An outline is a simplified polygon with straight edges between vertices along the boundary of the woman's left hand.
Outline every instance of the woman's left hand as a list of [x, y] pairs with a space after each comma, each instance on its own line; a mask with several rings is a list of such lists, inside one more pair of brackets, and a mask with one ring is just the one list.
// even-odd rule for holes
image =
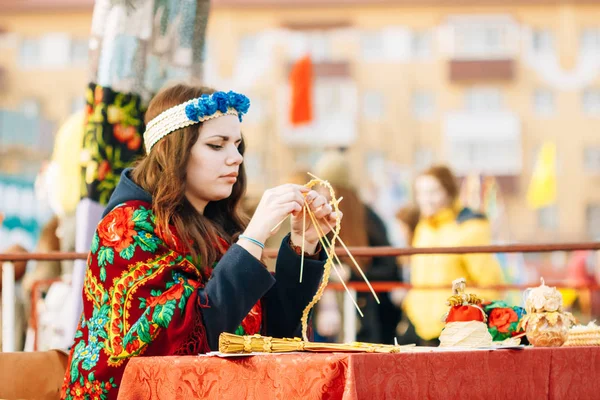
[[322, 235], [327, 235], [335, 225], [338, 214], [341, 220], [342, 216], [341, 211], [338, 213], [334, 212], [332, 207], [324, 196], [313, 190], [305, 195], [305, 203], [314, 215], [318, 225], [318, 229], [314, 226], [313, 221], [307, 212], [302, 211], [292, 214], [291, 221], [291, 239], [295, 246], [302, 246], [303, 228], [303, 214], [305, 214], [305, 231], [304, 235], [305, 245], [305, 252], [312, 254], [316, 249]]

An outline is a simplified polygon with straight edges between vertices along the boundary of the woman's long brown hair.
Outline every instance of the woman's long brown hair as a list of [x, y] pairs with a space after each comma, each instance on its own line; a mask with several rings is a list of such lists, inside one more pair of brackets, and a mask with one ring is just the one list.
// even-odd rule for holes
[[[132, 172], [132, 180], [152, 195], [152, 208], [156, 218], [156, 224], [159, 235], [170, 245], [175, 245], [174, 235], [180, 239], [198, 267], [212, 267], [223, 251], [220, 244], [219, 237], [231, 244], [246, 227], [248, 220], [241, 209], [241, 201], [246, 191], [246, 176], [243, 162], [240, 166], [238, 178], [229, 197], [219, 201], [209, 202], [202, 215], [195, 209], [185, 196], [187, 167], [191, 149], [198, 139], [200, 133], [201, 123], [172, 132], [161, 139], [144, 158], [137, 163]], [[151, 101], [145, 116], [146, 124], [165, 110], [205, 94], [215, 93], [214, 89], [203, 87], [196, 87], [181, 84], [161, 90]], [[243, 140], [239, 147], [239, 152], [243, 155], [245, 147]]]

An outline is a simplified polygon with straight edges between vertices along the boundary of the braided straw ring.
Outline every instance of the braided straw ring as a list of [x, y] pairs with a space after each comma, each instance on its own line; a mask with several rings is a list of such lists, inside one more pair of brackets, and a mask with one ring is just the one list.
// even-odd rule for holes
[[306, 307], [303, 312], [301, 320], [302, 326], [302, 336], [304, 341], [308, 342], [308, 338], [307, 334], [308, 328], [308, 319], [311, 311], [316, 304], [321, 298], [326, 287], [330, 276], [334, 258], [332, 257], [335, 250], [335, 243], [339, 235], [341, 227], [341, 219], [338, 205], [339, 201], [335, 196], [335, 192], [330, 183], [310, 174], [314, 178], [305, 185], [305, 186], [310, 189], [319, 184], [320, 184], [328, 188], [331, 198], [330, 203], [336, 213], [336, 221], [333, 233], [328, 250], [323, 245], [323, 247], [327, 253], [327, 260], [324, 267], [324, 272], [321, 284], [310, 303]]

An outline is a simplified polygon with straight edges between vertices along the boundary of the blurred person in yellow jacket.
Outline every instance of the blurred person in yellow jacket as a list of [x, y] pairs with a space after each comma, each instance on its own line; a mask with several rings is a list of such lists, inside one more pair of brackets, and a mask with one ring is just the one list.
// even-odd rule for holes
[[[449, 295], [452, 281], [460, 277], [466, 278], [468, 286], [502, 284], [504, 281], [501, 268], [493, 254], [457, 254], [441, 255], [416, 255], [411, 258], [411, 283], [414, 288], [409, 291], [404, 303], [405, 310], [423, 344], [428, 345], [435, 345], [443, 327], [442, 317], [447, 310], [446, 300]], [[458, 199], [459, 188], [456, 179], [452, 172], [446, 166], [434, 166], [419, 175], [415, 182], [415, 196], [421, 215], [415, 231], [412, 243], [413, 247], [451, 247], [489, 245], [491, 241], [491, 231], [489, 223], [485, 216], [460, 206]], [[478, 291], [485, 300], [497, 299], [498, 293], [490, 291]], [[418, 289], [421, 287], [446, 285], [449, 290], [436, 290]]]

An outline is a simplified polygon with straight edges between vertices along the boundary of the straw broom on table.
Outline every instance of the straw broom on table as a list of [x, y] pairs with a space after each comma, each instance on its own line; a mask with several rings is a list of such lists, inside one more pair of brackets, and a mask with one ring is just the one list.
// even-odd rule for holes
[[[336, 199], [334, 190], [328, 182], [320, 179], [309, 173], [313, 179], [305, 185], [309, 189], [320, 184], [328, 188], [330, 193], [331, 199], [330, 203], [338, 216], [334, 228], [327, 223], [333, 235], [330, 241], [323, 233], [311, 209], [305, 204], [303, 208], [303, 234], [306, 226], [306, 214], [310, 217], [314, 227], [319, 231], [321, 246], [327, 253], [327, 259], [324, 269], [323, 279], [315, 295], [304, 311], [301, 319], [303, 341], [299, 338], [275, 338], [258, 335], [248, 336], [241, 336], [228, 333], [221, 333], [219, 340], [219, 350], [223, 353], [250, 353], [257, 352], [280, 353], [300, 351], [323, 352], [337, 351], [352, 352], [362, 352], [395, 353], [405, 346], [362, 343], [340, 344], [334, 343], [317, 343], [309, 342], [307, 337], [308, 323], [310, 312], [322, 296], [328, 282], [333, 267], [348, 294], [351, 295], [341, 276], [340, 272], [336, 266], [334, 260], [341, 266], [341, 262], [335, 253], [335, 244], [338, 239], [355, 266], [369, 287], [378, 304], [379, 299], [367, 278], [350, 252], [339, 236], [341, 227], [339, 213], [339, 203], [341, 199]], [[304, 236], [302, 242], [302, 252], [300, 278], [300, 283], [302, 279], [304, 256]], [[354, 304], [360, 315], [363, 315], [353, 298]], [[285, 219], [272, 229], [275, 230]]]
[[284, 353], [304, 351], [311, 352], [357, 352], [380, 353], [397, 353], [401, 352], [403, 348], [412, 347], [415, 345], [409, 345], [405, 346], [362, 343], [358, 342], [346, 344], [334, 343], [320, 343], [304, 341], [299, 338], [275, 338], [259, 335], [243, 336], [227, 333], [221, 333], [219, 340], [219, 351], [222, 353], [237, 354], [248, 353]]

